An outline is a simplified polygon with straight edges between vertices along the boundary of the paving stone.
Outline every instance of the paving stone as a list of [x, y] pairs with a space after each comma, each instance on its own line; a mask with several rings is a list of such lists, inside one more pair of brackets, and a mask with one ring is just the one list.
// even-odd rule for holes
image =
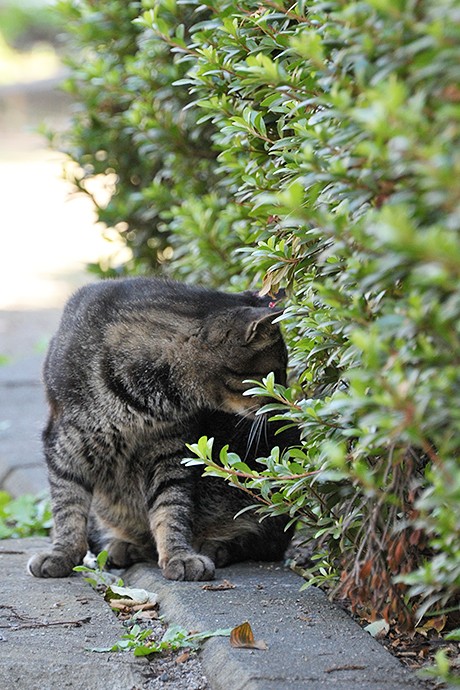
[[130, 654], [97, 654], [89, 648], [111, 646], [124, 632], [122, 626], [101, 596], [97, 593], [80, 577], [47, 580], [34, 578], [26, 572], [26, 564], [31, 555], [46, 545], [44, 538], [0, 541], [0, 651], [0, 690], [134, 690], [142, 687], [142, 662], [138, 663]]

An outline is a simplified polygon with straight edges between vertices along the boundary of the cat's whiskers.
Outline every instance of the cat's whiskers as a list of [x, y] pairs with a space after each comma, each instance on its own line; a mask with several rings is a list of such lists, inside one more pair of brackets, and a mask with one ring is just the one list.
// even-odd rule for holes
[[264, 438], [267, 439], [267, 415], [259, 415], [254, 418], [248, 437], [247, 448], [245, 458], [246, 459], [251, 451], [252, 448], [254, 448], [253, 452], [256, 453], [259, 446], [262, 433], [264, 433]]
[[235, 427], [237, 428], [241, 426], [247, 419], [248, 418], [242, 415], [238, 415], [239, 419], [235, 423]]
[[255, 422], [258, 417], [256, 414], [259, 409], [260, 409], [258, 405], [254, 405], [240, 413], [238, 414], [245, 420], [249, 420], [247, 419], [253, 420], [253, 424]]

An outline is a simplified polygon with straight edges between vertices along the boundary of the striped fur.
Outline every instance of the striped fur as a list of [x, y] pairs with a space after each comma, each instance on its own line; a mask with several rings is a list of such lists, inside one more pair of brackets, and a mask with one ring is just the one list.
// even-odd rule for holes
[[284, 517], [259, 522], [251, 511], [235, 519], [234, 515], [253, 500], [219, 479], [200, 477], [201, 469], [186, 467], [180, 461], [186, 455], [185, 442], [194, 442], [202, 435], [216, 437], [216, 449], [227, 443], [250, 463], [280, 441], [271, 425], [259, 444], [252, 442], [252, 422], [258, 401], [244, 395], [244, 379], [260, 379], [272, 370], [280, 383], [285, 381], [286, 350], [272, 311], [253, 293], [229, 294], [157, 279], [139, 278], [100, 282], [80, 289], [67, 303], [59, 329], [51, 343], [43, 372], [51, 412], [43, 437], [54, 514], [54, 542], [51, 550], [34, 556], [29, 563], [29, 572], [38, 577], [64, 577], [82, 560], [90, 544], [93, 549], [108, 548], [112, 565], [123, 567], [137, 560], [157, 560], [166, 578], [200, 580], [213, 578], [215, 567], [250, 558], [274, 560], [281, 558], [289, 540]]

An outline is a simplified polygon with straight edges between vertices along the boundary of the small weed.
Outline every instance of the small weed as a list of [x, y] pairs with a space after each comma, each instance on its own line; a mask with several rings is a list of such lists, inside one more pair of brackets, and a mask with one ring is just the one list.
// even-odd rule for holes
[[418, 675], [422, 678], [431, 678], [448, 683], [449, 687], [460, 686], [460, 675], [452, 669], [451, 662], [446, 651], [444, 650], [438, 650], [435, 655], [434, 665], [426, 669], [421, 670]]
[[37, 496], [26, 494], [14, 499], [6, 491], [0, 491], [0, 539], [19, 538], [34, 536], [47, 536], [52, 524], [52, 515], [50, 501], [48, 496], [42, 495]]
[[84, 579], [96, 590], [105, 589], [111, 585], [123, 586], [123, 580], [104, 570], [108, 559], [108, 551], [101, 551], [96, 558], [96, 563], [94, 567], [83, 565], [76, 566], [72, 569], [76, 572], [86, 573]]
[[202, 642], [210, 637], [221, 636], [230, 636], [231, 629], [220, 629], [213, 631], [207, 631], [199, 633], [190, 633], [185, 629], [176, 625], [170, 626], [165, 632], [161, 640], [157, 641], [152, 638], [153, 630], [149, 628], [143, 630], [137, 622], [112, 647], [104, 648], [95, 648], [91, 651], [102, 652], [132, 650], [135, 656], [147, 656], [156, 653], [176, 651], [183, 648], [197, 650]]

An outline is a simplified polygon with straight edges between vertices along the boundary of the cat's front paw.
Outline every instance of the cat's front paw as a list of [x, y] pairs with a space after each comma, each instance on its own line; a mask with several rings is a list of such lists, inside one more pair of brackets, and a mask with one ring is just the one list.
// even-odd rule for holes
[[172, 580], [178, 580], [195, 581], [210, 580], [214, 579], [215, 573], [215, 567], [213, 561], [206, 556], [199, 554], [181, 554], [170, 559], [162, 571], [165, 578]]
[[27, 565], [28, 572], [36, 577], [49, 578], [61, 578], [70, 575], [75, 564], [72, 559], [60, 552], [51, 551], [37, 554], [31, 557]]

